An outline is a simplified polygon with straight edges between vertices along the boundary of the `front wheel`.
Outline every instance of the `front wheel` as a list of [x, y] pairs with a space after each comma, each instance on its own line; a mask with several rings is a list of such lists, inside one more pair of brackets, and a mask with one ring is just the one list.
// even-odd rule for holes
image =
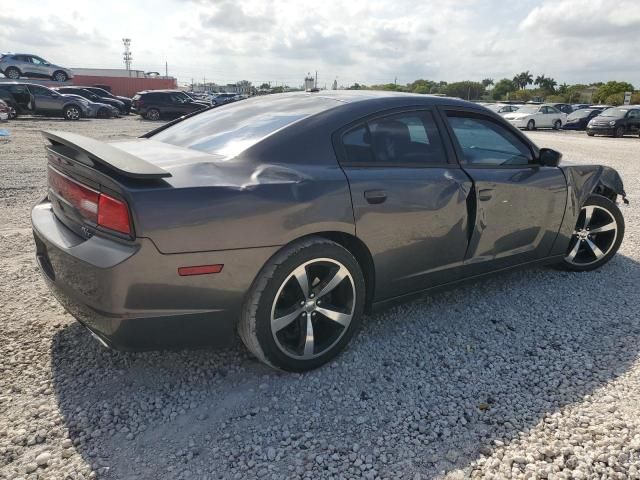
[[625, 225], [623, 216], [616, 204], [607, 198], [599, 195], [591, 195], [581, 209], [577, 222], [568, 247], [567, 253], [561, 264], [565, 269], [576, 271], [586, 271], [596, 269], [608, 262], [616, 253], [624, 237]]
[[535, 129], [535, 121], [533, 120], [529, 120], [526, 127], [527, 130], [531, 131]]
[[614, 137], [616, 138], [620, 138], [624, 136], [625, 130], [623, 126], [619, 126], [615, 129], [614, 133]]
[[80, 108], [76, 105], [69, 105], [64, 108], [63, 115], [64, 113], [64, 118], [68, 120], [75, 121], [80, 119], [82, 114]]
[[68, 80], [68, 76], [65, 72], [61, 71], [56, 71], [52, 77], [52, 81], [53, 80], [57, 82], [65, 82]]
[[365, 283], [361, 268], [352, 254], [339, 244], [319, 237], [309, 237], [284, 249], [267, 263], [252, 286], [238, 326], [240, 336], [247, 347], [256, 357], [273, 367], [284, 370], [300, 372], [316, 368], [334, 358], [347, 344], [360, 327], [365, 299]]
[[554, 122], [553, 129], [556, 130], [560, 130], [562, 126], [562, 124], [561, 120], [557, 120]]
[[145, 116], [147, 120], [156, 121], [160, 119], [160, 111], [154, 108], [152, 108], [147, 111]]
[[587, 135], [591, 137], [595, 136], [595, 133], [593, 132], [587, 131]]

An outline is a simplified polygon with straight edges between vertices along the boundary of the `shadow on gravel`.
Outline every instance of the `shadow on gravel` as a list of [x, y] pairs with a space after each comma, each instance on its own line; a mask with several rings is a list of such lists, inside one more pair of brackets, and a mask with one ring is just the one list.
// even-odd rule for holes
[[370, 317], [361, 335], [336, 363], [305, 375], [279, 374], [259, 364], [240, 346], [225, 351], [207, 350], [127, 354], [102, 350], [77, 323], [57, 333], [52, 346], [52, 367], [59, 406], [78, 452], [104, 477], [109, 478], [205, 478], [256, 477], [266, 473], [292, 477], [311, 470], [311, 478], [347, 471], [361, 454], [381, 478], [408, 478], [416, 472], [431, 476], [443, 470], [466, 469], [483, 454], [489, 454], [497, 441], [506, 444], [566, 405], [582, 401], [600, 387], [624, 374], [638, 358], [640, 335], [637, 307], [640, 264], [620, 255], [599, 271], [580, 274], [544, 269], [525, 270], [473, 283]]

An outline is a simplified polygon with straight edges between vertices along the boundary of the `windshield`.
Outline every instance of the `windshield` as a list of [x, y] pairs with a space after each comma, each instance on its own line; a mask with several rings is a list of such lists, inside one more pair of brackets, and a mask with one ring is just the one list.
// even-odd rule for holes
[[284, 95], [280, 96], [264, 96], [242, 102], [232, 103], [199, 114], [178, 123], [149, 138], [155, 140], [179, 146], [230, 157], [237, 155], [272, 133], [301, 119], [340, 105], [340, 103], [323, 97], [312, 97], [304, 95]]
[[587, 109], [580, 109], [569, 114], [567, 118], [569, 119], [582, 118], [587, 117], [595, 110]]
[[538, 113], [540, 107], [536, 106], [522, 106], [524, 107], [520, 107], [517, 111], [518, 114], [522, 113], [527, 114], [531, 114]]
[[606, 117], [619, 118], [623, 118], [626, 114], [628, 111], [628, 109], [614, 108], [610, 108], [601, 113], [600, 116]]

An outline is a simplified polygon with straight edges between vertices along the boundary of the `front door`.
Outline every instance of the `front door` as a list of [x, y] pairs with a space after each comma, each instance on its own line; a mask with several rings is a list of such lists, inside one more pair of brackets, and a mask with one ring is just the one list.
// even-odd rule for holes
[[29, 85], [29, 90], [32, 94], [34, 105], [34, 110], [38, 113], [55, 112], [60, 114], [62, 110], [61, 105], [60, 95], [49, 89], [41, 86], [33, 85]]
[[467, 209], [467, 198], [471, 191], [471, 182], [466, 173], [454, 162], [452, 150], [444, 144], [438, 122], [431, 110], [415, 110], [377, 116], [355, 126], [342, 133], [336, 145], [342, 166], [350, 185], [357, 235], [370, 249], [376, 269], [376, 299], [384, 299], [419, 290], [455, 279], [462, 267], [470, 233]]
[[474, 273], [481, 273], [516, 264], [536, 260], [548, 256], [561, 224], [567, 197], [566, 177], [558, 167], [539, 166], [528, 143], [509, 127], [494, 119], [481, 113], [461, 110], [447, 110], [446, 115], [450, 130], [455, 141], [460, 163], [473, 180], [477, 206], [474, 230], [466, 256], [465, 263], [473, 266]]

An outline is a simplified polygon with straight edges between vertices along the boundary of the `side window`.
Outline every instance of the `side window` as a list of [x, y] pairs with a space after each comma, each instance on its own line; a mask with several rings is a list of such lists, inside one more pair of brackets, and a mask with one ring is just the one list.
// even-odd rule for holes
[[446, 157], [439, 132], [431, 112], [423, 111], [397, 114], [375, 119], [352, 129], [342, 136], [342, 140], [348, 163], [359, 164], [393, 164], [402, 165], [413, 164], [418, 166], [423, 165], [438, 165], [447, 163]]
[[463, 152], [465, 163], [470, 166], [491, 166], [528, 165], [534, 161], [529, 146], [512, 132], [492, 120], [477, 115], [458, 112], [447, 112], [448, 119], [455, 136]]
[[629, 118], [640, 118], [640, 110], [631, 110], [628, 115]]
[[169, 94], [171, 101], [174, 104], [184, 104], [186, 99], [179, 94], [177, 93], [172, 93], [170, 94]]
[[33, 85], [29, 85], [29, 89], [33, 95], [38, 95], [42, 96], [51, 97], [53, 96], [53, 92], [50, 90], [46, 88], [38, 86]]

